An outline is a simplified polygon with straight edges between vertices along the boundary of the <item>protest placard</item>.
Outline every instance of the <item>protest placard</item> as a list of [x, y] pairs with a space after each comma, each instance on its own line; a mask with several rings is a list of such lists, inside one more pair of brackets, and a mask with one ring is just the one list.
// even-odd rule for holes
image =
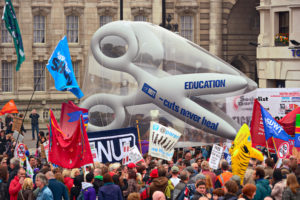
[[220, 160], [222, 156], [223, 148], [221, 146], [214, 144], [213, 147], [209, 161], [209, 164], [210, 168], [214, 169], [218, 169]]
[[181, 134], [177, 131], [171, 128], [166, 127], [160, 124], [155, 122], [151, 122], [150, 127], [149, 151], [149, 155], [169, 161], [172, 159], [174, 152], [174, 146], [180, 138]]

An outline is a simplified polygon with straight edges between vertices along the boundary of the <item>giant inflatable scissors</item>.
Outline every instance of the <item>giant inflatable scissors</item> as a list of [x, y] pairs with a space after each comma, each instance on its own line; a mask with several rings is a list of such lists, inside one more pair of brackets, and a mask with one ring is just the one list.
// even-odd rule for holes
[[[121, 128], [125, 120], [126, 116], [125, 107], [134, 105], [147, 104], [152, 103], [179, 119], [195, 127], [218, 136], [233, 139], [237, 132], [237, 128], [217, 114], [213, 110], [203, 107], [190, 98], [198, 97], [203, 100], [208, 101], [229, 96], [241, 94], [247, 90], [255, 89], [256, 84], [250, 80], [244, 75], [234, 68], [195, 44], [177, 35], [158, 26], [144, 22], [139, 22], [117, 21], [108, 24], [99, 29], [94, 35], [91, 42], [91, 49], [96, 61], [104, 67], [114, 70], [125, 72], [131, 75], [136, 79], [138, 86], [137, 91], [126, 96], [100, 93], [91, 95], [82, 102], [81, 107], [89, 109], [100, 104], [109, 106], [115, 113], [115, 118], [108, 126], [99, 127], [89, 123], [88, 127], [88, 131], [97, 131]], [[166, 61], [166, 57], [173, 57], [168, 62], [179, 63], [178, 66], [183, 66], [183, 70], [192, 66], [199, 73], [171, 75], [160, 69], [165, 67]], [[147, 58], [145, 62], [138, 62], [142, 58]], [[167, 46], [170, 44], [174, 46]]]

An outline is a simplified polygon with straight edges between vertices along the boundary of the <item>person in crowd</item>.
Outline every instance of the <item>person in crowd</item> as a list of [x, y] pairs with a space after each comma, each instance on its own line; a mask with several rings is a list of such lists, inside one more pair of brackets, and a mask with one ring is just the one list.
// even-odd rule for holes
[[6, 130], [6, 134], [8, 134], [12, 133], [12, 129], [13, 119], [13, 115], [10, 113], [9, 112], [5, 118], [5, 124]]
[[188, 172], [189, 174], [189, 180], [190, 178], [189, 183], [190, 183], [194, 181], [193, 176], [194, 178], [197, 174], [196, 175], [195, 171], [192, 166], [188, 166], [187, 168], [186, 166], [184, 170]]
[[178, 178], [179, 170], [180, 169], [176, 166], [173, 166], [171, 169], [172, 178], [171, 176], [170, 180], [172, 183], [175, 188], [176, 186], [180, 181], [180, 178]]
[[93, 185], [96, 192], [98, 192], [100, 187], [104, 185], [102, 173], [100, 168], [95, 168], [94, 173], [94, 180]]
[[244, 179], [243, 181], [244, 185], [248, 183], [255, 184], [255, 182], [253, 178], [253, 174], [255, 170], [254, 169], [253, 165], [255, 161], [252, 160], [254, 159], [250, 159], [248, 166], [245, 172]]
[[274, 166], [275, 164], [273, 159], [271, 158], [267, 158], [265, 161], [265, 165], [264, 169], [265, 173], [265, 176], [270, 178], [271, 179], [272, 179]]
[[239, 195], [243, 192], [242, 191], [243, 186], [241, 184], [241, 180], [240, 176], [236, 175], [233, 175], [230, 180], [232, 180], [236, 182], [238, 186], [238, 190], [236, 194], [237, 196], [241, 196]]
[[269, 185], [269, 181], [265, 179], [264, 180], [265, 174], [264, 169], [260, 167], [256, 167], [254, 172], [253, 173], [253, 179], [255, 180], [256, 190], [256, 194], [254, 198], [254, 200], [259, 200], [263, 199], [267, 196], [270, 196], [271, 194], [271, 189]]
[[105, 173], [103, 176], [103, 180], [104, 184], [102, 187], [100, 187], [98, 194], [98, 199], [101, 200], [123, 200], [122, 192], [121, 191], [120, 187], [114, 184], [111, 176], [109, 173]]
[[37, 199], [35, 200], [53, 200], [53, 195], [51, 191], [48, 187], [47, 184], [48, 184], [48, 180], [44, 174], [40, 173], [38, 173], [36, 177], [36, 185], [38, 189], [39, 187], [39, 192], [37, 196]]
[[281, 169], [280, 167], [283, 177], [287, 177], [285, 176], [290, 173], [290, 167], [289, 169], [290, 160], [286, 158], [287, 159], [283, 159]]
[[22, 188], [19, 192], [17, 198], [17, 200], [34, 200], [33, 189], [33, 180], [30, 178], [25, 178], [23, 183]]
[[127, 189], [123, 191], [123, 195], [126, 199], [127, 198], [129, 194], [135, 192], [139, 192], [140, 188], [136, 180], [137, 176], [135, 171], [133, 170], [135, 169], [129, 169], [128, 172], [128, 187]]
[[135, 171], [136, 172], [137, 172], [137, 168], [136, 164], [132, 163], [130, 163], [127, 165], [128, 169], [131, 169]]
[[29, 114], [29, 118], [31, 118], [32, 135], [32, 140], [35, 140], [35, 130], [38, 138], [39, 128], [39, 124], [38, 120], [40, 116], [39, 115], [36, 111], [36, 109], [33, 109], [30, 115]]
[[160, 191], [164, 193], [169, 200], [171, 198], [171, 194], [174, 189], [174, 186], [173, 186], [171, 181], [166, 177], [166, 171], [164, 167], [158, 167], [158, 178], [155, 178], [150, 185], [150, 196], [152, 196], [155, 191]]
[[206, 177], [205, 180], [206, 185], [206, 189], [207, 193], [212, 194], [213, 188], [214, 190], [211, 178], [209, 175], [204, 176]]
[[222, 160], [221, 167], [222, 173], [218, 176], [217, 176], [215, 184], [215, 188], [222, 188], [224, 186], [226, 182], [230, 180], [230, 179], [233, 175], [232, 172], [228, 171], [229, 169], [229, 165], [227, 161], [225, 159], [223, 162]]
[[282, 200], [296, 200], [300, 199], [300, 186], [297, 180], [297, 177], [293, 174], [288, 174], [287, 177], [287, 187], [284, 189], [282, 197]]
[[71, 189], [70, 194], [70, 200], [77, 200], [77, 198], [79, 195], [82, 188], [83, 176], [81, 175], [77, 175], [74, 179], [74, 185]]
[[208, 175], [211, 177], [212, 183], [214, 187], [216, 180], [216, 174], [210, 171], [209, 164], [207, 161], [202, 161], [201, 165], [201, 169], [202, 169], [201, 173], [205, 175], [205, 176]]
[[173, 193], [173, 200], [179, 199], [177, 198], [181, 195], [180, 194], [184, 192], [184, 189], [187, 185], [189, 178], [188, 173], [186, 171], [182, 171], [180, 174], [180, 181], [175, 187]]
[[152, 196], [152, 200], [166, 200], [166, 198], [163, 192], [159, 191], [155, 191]]
[[[22, 122], [20, 130], [20, 134], [25, 135], [23, 134], [27, 132], [25, 128], [24, 129], [24, 125]], [[24, 115], [21, 113], [20, 115], [19, 113], [19, 118], [22, 119], [23, 119]]]
[[272, 180], [272, 184], [273, 188], [271, 192], [271, 196], [276, 200], [280, 200], [282, 199], [282, 195], [284, 188], [285, 187], [283, 182], [282, 177], [281, 169], [276, 169], [273, 171], [272, 178], [273, 176]]
[[220, 188], [216, 188], [218, 189], [214, 189], [212, 193], [212, 198], [210, 199], [214, 200], [218, 200], [219, 198], [224, 196], [225, 194], [224, 190]]
[[127, 199], [128, 200], [140, 200], [140, 194], [135, 192], [136, 193], [130, 193]]
[[183, 162], [186, 161], [190, 162], [189, 163], [188, 167], [189, 165], [190, 167], [191, 163], [192, 155], [190, 151], [186, 151], [186, 153], [185, 153]]
[[1, 155], [5, 152], [6, 148], [6, 137], [5, 132], [6, 131], [2, 130], [0, 132], [0, 155]]
[[60, 171], [54, 174], [55, 179], [59, 181], [64, 184], [64, 178], [61, 172]]
[[19, 159], [14, 157], [14, 159], [13, 157], [10, 161], [10, 166], [9, 164], [10, 169], [8, 183], [9, 186], [10, 184], [10, 183], [18, 173], [18, 172], [20, 168], [20, 163]]
[[23, 168], [19, 168], [18, 172], [17, 174], [11, 182], [9, 186], [9, 190], [10, 200], [17, 200], [18, 195], [19, 191], [23, 188], [22, 187], [25, 177], [26, 173], [24, 169]]
[[8, 185], [7, 186], [8, 176], [8, 171], [6, 166], [0, 166], [0, 199], [3, 200], [9, 200], [9, 196], [7, 191]]
[[48, 180], [48, 186], [51, 191], [53, 195], [53, 199], [56, 200], [62, 200], [60, 199], [68, 200], [69, 198], [67, 189], [65, 185], [60, 181], [56, 180], [54, 175], [52, 171], [50, 171], [46, 173], [46, 177]]
[[86, 182], [82, 182], [82, 188], [84, 199], [85, 200], [96, 200], [96, 192], [94, 188], [92, 183], [94, 179], [94, 174], [91, 172], [86, 175]]
[[71, 171], [71, 178], [74, 179], [76, 179], [74, 178], [80, 175], [80, 170], [77, 168], [73, 168]]
[[35, 157], [34, 156], [30, 156], [29, 159], [29, 163], [32, 169], [38, 168], [37, 167], [37, 161]]
[[[4, 130], [4, 124], [2, 120], [2, 118], [0, 118], [0, 131]], [[5, 134], [5, 131], [4, 132]]]
[[247, 184], [243, 187], [242, 191], [242, 195], [241, 193], [240, 198], [242, 198], [246, 200], [252, 200], [254, 197], [256, 193], [256, 186], [253, 184]]
[[192, 163], [191, 165], [195, 172], [195, 174], [198, 174], [199, 172], [199, 167], [197, 163]]
[[68, 169], [64, 169], [62, 173], [62, 175], [64, 180], [63, 184], [64, 183], [68, 190], [69, 195], [71, 190], [71, 189], [74, 183], [74, 181], [71, 177], [71, 171]]
[[224, 188], [225, 195], [224, 196], [219, 198], [219, 200], [237, 200], [237, 196], [236, 193], [238, 190], [238, 186], [235, 181], [229, 180], [225, 183]]
[[205, 196], [207, 191], [206, 190], [206, 186], [205, 182], [201, 181], [200, 181], [196, 183], [196, 190], [192, 198], [192, 200], [198, 200], [200, 197]]

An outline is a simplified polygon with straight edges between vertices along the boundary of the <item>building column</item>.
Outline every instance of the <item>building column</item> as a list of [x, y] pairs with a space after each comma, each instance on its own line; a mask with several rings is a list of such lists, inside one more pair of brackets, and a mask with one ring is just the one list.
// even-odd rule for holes
[[210, 14], [209, 41], [209, 52], [219, 57], [222, 57], [222, 0], [210, 0]]

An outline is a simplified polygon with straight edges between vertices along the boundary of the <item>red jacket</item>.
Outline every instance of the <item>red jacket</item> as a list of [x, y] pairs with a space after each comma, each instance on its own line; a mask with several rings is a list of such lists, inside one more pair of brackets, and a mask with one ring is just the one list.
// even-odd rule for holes
[[17, 174], [11, 182], [9, 186], [9, 188], [10, 200], [17, 200], [18, 194], [21, 189], [22, 189], [22, 185], [19, 182], [19, 178]]
[[74, 179], [73, 181], [73, 179], [69, 177], [65, 177], [64, 179], [64, 183], [68, 189], [68, 190], [70, 194], [71, 189], [73, 186]]

